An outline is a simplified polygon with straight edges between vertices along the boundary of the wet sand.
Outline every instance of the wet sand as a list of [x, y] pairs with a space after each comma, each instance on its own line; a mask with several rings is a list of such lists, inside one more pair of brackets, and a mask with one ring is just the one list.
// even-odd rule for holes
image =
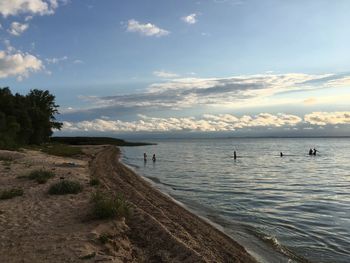
[[[4, 163], [0, 168], [0, 190], [11, 187], [22, 187], [24, 191], [23, 196], [7, 200], [0, 200], [0, 262], [82, 262], [84, 257], [92, 257], [83, 262], [256, 262], [242, 246], [204, 220], [190, 212], [156, 189], [126, 166], [119, 162], [120, 151], [114, 146], [83, 147], [86, 154], [77, 159], [57, 157], [34, 151], [26, 151], [14, 157], [9, 169]], [[90, 196], [97, 188], [89, 185], [90, 176], [98, 177], [101, 182], [100, 189], [114, 193], [122, 193], [132, 206], [132, 214], [129, 219], [111, 220], [92, 220], [90, 214], [91, 209]], [[84, 187], [84, 191], [78, 195], [52, 196], [47, 195], [48, 186], [61, 178], [78, 180]], [[41, 185], [31, 181], [15, 178], [37, 168], [42, 168], [54, 171], [57, 176], [46, 184]], [[108, 242], [103, 244], [98, 240], [101, 234], [108, 235]], [[70, 162], [76, 163], [74, 167], [66, 166]]]

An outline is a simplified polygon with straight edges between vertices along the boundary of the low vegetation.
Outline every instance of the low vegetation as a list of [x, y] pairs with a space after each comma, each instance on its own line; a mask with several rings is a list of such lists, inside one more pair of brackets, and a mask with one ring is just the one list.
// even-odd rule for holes
[[127, 201], [125, 200], [123, 196], [119, 195], [111, 195], [98, 191], [92, 195], [93, 210], [93, 214], [95, 218], [100, 219], [119, 218], [123, 217], [128, 218], [131, 214], [131, 208]]
[[72, 194], [76, 194], [80, 193], [83, 189], [82, 185], [79, 182], [75, 181], [67, 180], [63, 180], [50, 186], [49, 190], [49, 194], [52, 195], [59, 195]]
[[66, 157], [72, 157], [74, 156], [83, 154], [82, 150], [81, 149], [77, 147], [73, 147], [68, 145], [62, 144], [50, 144], [45, 146], [41, 148], [41, 150], [46, 153], [52, 155]]
[[0, 194], [0, 200], [10, 199], [15, 197], [18, 196], [22, 196], [23, 194], [23, 189], [19, 188], [11, 188], [13, 189], [5, 190], [1, 191]]
[[89, 184], [92, 186], [96, 186], [100, 185], [100, 180], [96, 177], [92, 177], [90, 180]]
[[104, 234], [106, 233], [102, 234], [101, 234], [98, 239], [102, 244], [104, 244], [108, 243], [108, 242], [111, 237], [109, 234]]
[[42, 184], [46, 183], [49, 179], [53, 178], [55, 175], [54, 173], [50, 171], [40, 170], [34, 170], [26, 177], [31, 180], [35, 180], [37, 183]]
[[0, 149], [16, 150], [21, 146], [31, 144], [41, 144], [49, 141], [50, 136], [53, 134], [53, 129], [59, 129], [62, 127], [62, 123], [56, 121], [55, 116], [58, 112], [58, 106], [55, 102], [55, 96], [51, 94], [48, 90], [39, 90], [35, 89], [30, 91], [27, 95], [13, 94], [10, 89], [6, 87], [7, 88], [0, 88]]
[[112, 138], [108, 137], [51, 137], [51, 142], [66, 144], [75, 145], [104, 145], [106, 144], [120, 146], [137, 146], [152, 145], [151, 143], [133, 142], [128, 142], [121, 139]]
[[91, 259], [95, 257], [96, 256], [96, 252], [93, 252], [84, 256], [80, 257], [80, 259], [85, 260]]

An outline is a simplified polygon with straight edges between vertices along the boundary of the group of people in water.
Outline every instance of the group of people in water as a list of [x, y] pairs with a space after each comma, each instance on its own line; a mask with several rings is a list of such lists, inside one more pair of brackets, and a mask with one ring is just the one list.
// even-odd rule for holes
[[[311, 156], [312, 155], [316, 156], [317, 152], [320, 152], [315, 148], [310, 148], [309, 153], [307, 153]], [[235, 150], [234, 153], [233, 158], [236, 159], [237, 159], [237, 154]], [[280, 152], [280, 157], [283, 157], [284, 156], [283, 152]]]
[[[147, 155], [148, 154], [144, 153], [144, 162], [147, 162]], [[153, 154], [152, 161], [155, 162], [156, 162], [156, 158], [155, 154]]]
[[[314, 148], [312, 149], [311, 147], [308, 154], [311, 156], [312, 155], [316, 156], [317, 152], [320, 152], [316, 149]], [[144, 162], [147, 162], [147, 155], [148, 154], [144, 153]], [[152, 159], [153, 162], [156, 162], [156, 158], [155, 154], [153, 154]], [[236, 159], [237, 159], [237, 154], [235, 150], [234, 153], [233, 158]], [[284, 156], [283, 152], [280, 152], [280, 157], [283, 157]]]

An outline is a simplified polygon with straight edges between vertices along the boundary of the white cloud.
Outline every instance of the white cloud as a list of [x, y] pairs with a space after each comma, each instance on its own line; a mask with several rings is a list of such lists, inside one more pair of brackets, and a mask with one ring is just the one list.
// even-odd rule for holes
[[215, 131], [232, 131], [243, 128], [252, 127], [293, 127], [303, 120], [299, 117], [294, 115], [280, 114], [275, 115], [264, 113], [254, 116], [247, 116], [237, 117], [231, 114], [213, 115], [204, 115], [200, 120], [193, 117], [175, 118], [160, 118], [148, 117], [143, 115], [139, 115], [140, 119], [136, 121], [125, 121], [115, 120], [97, 119], [90, 121], [83, 121], [75, 123], [69, 122], [64, 122], [64, 131], [89, 131], [112, 132], [163, 132], [186, 131], [214, 132]]
[[168, 35], [170, 32], [164, 29], [162, 29], [153, 24], [150, 23], [142, 24], [139, 22], [133, 19], [132, 19], [128, 21], [127, 27], [127, 31], [130, 32], [136, 32], [142, 35], [147, 36], [154, 36], [159, 37]]
[[10, 28], [8, 30], [9, 33], [15, 36], [20, 36], [23, 32], [27, 30], [29, 26], [28, 24], [24, 24], [17, 22], [12, 22]]
[[5, 17], [12, 15], [24, 14], [41, 15], [48, 15], [53, 14], [55, 9], [58, 7], [58, 2], [60, 1], [55, 0], [51, 0], [47, 1], [43, 0], [1, 0], [0, 3], [0, 14], [4, 16]]
[[72, 62], [75, 64], [81, 64], [85, 63], [81, 60], [77, 59]]
[[193, 24], [197, 23], [197, 14], [195, 13], [193, 13], [187, 16], [185, 16], [181, 18], [182, 20], [183, 21], [188, 24]]
[[309, 123], [313, 125], [317, 125], [322, 126], [329, 125], [346, 124], [350, 124], [350, 112], [313, 112], [313, 113], [305, 115], [304, 120]]
[[62, 56], [64, 57], [56, 58], [47, 58], [46, 60], [48, 64], [57, 64], [64, 61], [68, 60], [68, 57], [66, 56]]
[[178, 74], [174, 73], [161, 70], [157, 71], [154, 71], [153, 74], [154, 75], [161, 78], [175, 78], [179, 76]]
[[0, 51], [0, 78], [4, 78], [12, 76], [16, 76], [20, 80], [26, 77], [32, 72], [37, 72], [43, 70], [44, 68], [42, 61], [36, 57], [32, 55], [27, 53], [23, 53], [19, 51], [15, 51], [18, 53], [11, 53], [4, 51]]

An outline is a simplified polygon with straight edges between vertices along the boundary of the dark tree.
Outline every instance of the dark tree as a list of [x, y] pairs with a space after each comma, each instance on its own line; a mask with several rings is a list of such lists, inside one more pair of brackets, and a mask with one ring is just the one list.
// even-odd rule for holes
[[15, 145], [32, 144], [39, 144], [48, 141], [53, 132], [53, 129], [59, 129], [62, 127], [62, 123], [56, 121], [55, 115], [58, 114], [58, 105], [55, 104], [55, 97], [47, 91], [37, 90], [31, 90], [28, 95], [25, 96], [18, 94], [13, 95], [9, 88], [0, 88], [0, 147], [4, 148], [5, 147], [11, 148]]

